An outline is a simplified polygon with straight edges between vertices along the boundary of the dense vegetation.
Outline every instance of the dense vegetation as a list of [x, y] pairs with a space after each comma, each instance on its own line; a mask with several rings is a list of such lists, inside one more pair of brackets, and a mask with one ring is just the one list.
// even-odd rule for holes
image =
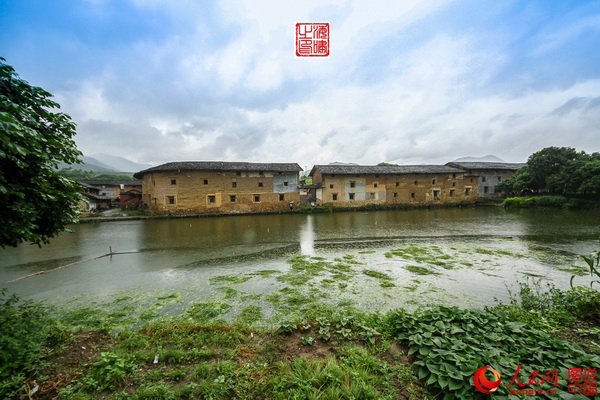
[[528, 158], [527, 165], [519, 170], [515, 176], [500, 183], [497, 187], [498, 191], [508, 193], [545, 193], [564, 196], [596, 199], [600, 198], [600, 153], [587, 154], [583, 151], [579, 152], [569, 147], [548, 147], [534, 153]]
[[4, 59], [0, 57], [0, 172], [0, 224], [3, 228], [0, 232], [0, 246], [15, 246], [19, 243], [26, 241], [38, 244], [48, 242], [49, 239], [65, 229], [67, 224], [74, 222], [77, 216], [76, 204], [79, 197], [79, 185], [57, 173], [59, 162], [70, 164], [76, 163], [81, 155], [74, 143], [75, 125], [67, 114], [50, 111], [59, 108], [58, 104], [50, 99], [52, 95], [41, 88], [32, 86], [18, 77], [13, 68], [5, 63]]
[[67, 167], [59, 170], [59, 175], [75, 180], [134, 180], [133, 173], [117, 172], [113, 172], [85, 170], [76, 169], [72, 167]]

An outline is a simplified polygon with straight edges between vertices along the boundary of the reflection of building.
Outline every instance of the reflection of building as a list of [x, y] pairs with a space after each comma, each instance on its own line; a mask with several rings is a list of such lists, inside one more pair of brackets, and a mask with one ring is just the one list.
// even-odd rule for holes
[[256, 163], [234, 162], [172, 162], [138, 172], [134, 176], [142, 181], [142, 201], [151, 211], [178, 214], [215, 213], [239, 213], [284, 210], [288, 210], [291, 202], [298, 204], [300, 199], [298, 186], [300, 166], [295, 163]]
[[515, 175], [517, 170], [527, 165], [523, 163], [508, 163], [486, 162], [451, 162], [446, 164], [448, 166], [460, 169], [471, 175], [477, 176], [478, 196], [481, 197], [486, 197], [496, 195], [496, 185], [505, 180]]
[[322, 184], [322, 189], [318, 201], [324, 203], [330, 203], [334, 206], [358, 206], [372, 204], [441, 204], [476, 199], [476, 179], [462, 170], [448, 166], [432, 165], [397, 166], [364, 166], [348, 164], [340, 165], [315, 165], [310, 174], [315, 184]]

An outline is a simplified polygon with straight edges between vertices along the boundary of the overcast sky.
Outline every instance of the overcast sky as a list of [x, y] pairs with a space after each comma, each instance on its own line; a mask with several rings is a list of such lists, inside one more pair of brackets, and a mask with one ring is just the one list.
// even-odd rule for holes
[[[600, 3], [592, 1], [402, 0], [379, 1], [187, 0], [0, 0], [0, 54], [26, 80], [51, 92], [77, 125], [77, 145], [87, 155], [101, 153], [122, 156], [137, 162], [156, 164], [180, 160], [205, 160], [271, 162], [297, 162], [303, 167], [335, 161], [374, 164], [385, 161], [402, 164], [445, 163], [461, 156], [495, 155], [509, 162], [523, 162], [532, 153], [548, 146], [570, 146], [587, 152], [600, 151]], [[294, 47], [296, 22], [329, 22], [331, 26], [331, 55], [327, 57], [296, 57]]]

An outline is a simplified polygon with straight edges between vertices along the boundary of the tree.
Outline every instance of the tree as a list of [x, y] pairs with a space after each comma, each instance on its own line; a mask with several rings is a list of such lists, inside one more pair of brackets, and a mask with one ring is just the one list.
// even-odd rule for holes
[[79, 197], [80, 186], [72, 181], [59, 175], [57, 169], [60, 161], [70, 164], [79, 162], [78, 157], [83, 154], [77, 150], [73, 137], [75, 133], [75, 125], [67, 114], [51, 111], [60, 108], [59, 104], [51, 100], [52, 95], [41, 88], [33, 86], [20, 78], [12, 67], [6, 64], [6, 60], [0, 57], [0, 224], [0, 246], [14, 246], [25, 241], [37, 244], [48, 243], [49, 239], [66, 229], [67, 224], [74, 222], [77, 216], [76, 204]]
[[568, 147], [547, 147], [531, 155], [527, 162], [528, 169], [531, 180], [531, 189], [539, 191], [547, 188], [546, 179], [555, 174], [559, 173], [562, 168], [579, 157], [575, 149]]

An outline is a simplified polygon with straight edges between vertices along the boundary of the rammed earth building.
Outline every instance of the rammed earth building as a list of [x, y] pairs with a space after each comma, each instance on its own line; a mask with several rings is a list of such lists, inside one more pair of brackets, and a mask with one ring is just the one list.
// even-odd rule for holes
[[299, 173], [303, 169], [296, 163], [257, 163], [235, 162], [171, 162], [138, 172], [134, 176], [142, 181], [142, 201], [149, 210], [162, 213], [177, 214], [226, 213], [245, 213], [284, 210], [299, 204]]

